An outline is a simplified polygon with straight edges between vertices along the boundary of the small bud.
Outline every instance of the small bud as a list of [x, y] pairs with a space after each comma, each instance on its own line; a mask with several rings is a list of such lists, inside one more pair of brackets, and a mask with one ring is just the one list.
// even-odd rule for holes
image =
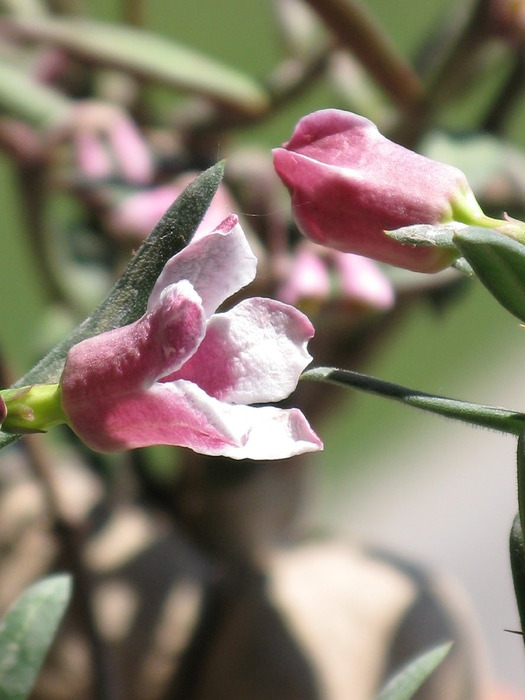
[[306, 116], [298, 124], [290, 141], [274, 151], [274, 167], [291, 194], [294, 219], [303, 234], [320, 244], [420, 272], [435, 272], [449, 266], [459, 254], [453, 250], [439, 247], [405, 245], [387, 237], [384, 232], [416, 224], [435, 224], [453, 222], [486, 226], [489, 220], [484, 216], [464, 175], [459, 169], [427, 158], [404, 148], [382, 136], [372, 122], [360, 116], [339, 110], [327, 109]]

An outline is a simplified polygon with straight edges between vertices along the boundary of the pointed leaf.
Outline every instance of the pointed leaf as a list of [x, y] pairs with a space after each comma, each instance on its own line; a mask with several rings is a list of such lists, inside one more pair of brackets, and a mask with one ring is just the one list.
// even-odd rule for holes
[[67, 575], [55, 575], [38, 582], [25, 591], [8, 611], [0, 623], [0, 698], [12, 700], [22, 700], [29, 695], [69, 600], [71, 591], [71, 577]]
[[482, 283], [497, 300], [500, 304], [519, 319], [525, 322], [525, 245], [503, 234], [487, 229], [475, 227], [469, 227], [455, 234], [454, 242], [473, 269], [475, 273]]
[[442, 224], [438, 225], [422, 224], [416, 224], [385, 232], [391, 238], [403, 244], [414, 245], [421, 245], [443, 247], [450, 249], [454, 249], [455, 247], [453, 239], [454, 235], [461, 227], [457, 224]]
[[408, 700], [413, 697], [414, 693], [418, 690], [449, 653], [452, 643], [446, 643], [435, 647], [425, 652], [409, 663], [397, 674], [390, 680], [378, 696], [377, 700]]
[[[207, 210], [222, 178], [225, 164], [220, 162], [200, 175], [176, 200], [143, 244], [107, 297], [92, 314], [63, 341], [50, 351], [38, 364], [15, 383], [14, 387], [40, 383], [55, 383], [59, 380], [67, 353], [71, 347], [84, 339], [133, 322], [145, 312], [150, 293], [167, 260], [181, 250], [190, 240]], [[13, 441], [16, 436], [0, 432], [0, 448]]]
[[205, 95], [244, 113], [258, 114], [267, 106], [268, 98], [261, 86], [247, 76], [191, 49], [166, 38], [137, 28], [77, 18], [36, 18], [29, 20], [9, 20], [12, 25], [25, 36], [57, 45], [88, 61], [121, 69], [145, 80], [160, 83], [171, 87]]
[[306, 371], [300, 379], [312, 379], [354, 388], [384, 397], [389, 398], [419, 409], [473, 425], [495, 429], [501, 432], [519, 435], [525, 424], [525, 414], [497, 407], [481, 405], [430, 394], [415, 390], [352, 371], [332, 368], [321, 367]]
[[[521, 629], [525, 631], [525, 545], [522, 528], [519, 515], [516, 515], [510, 534], [510, 558], [515, 595], [521, 623]], [[523, 639], [525, 644], [525, 635]]]

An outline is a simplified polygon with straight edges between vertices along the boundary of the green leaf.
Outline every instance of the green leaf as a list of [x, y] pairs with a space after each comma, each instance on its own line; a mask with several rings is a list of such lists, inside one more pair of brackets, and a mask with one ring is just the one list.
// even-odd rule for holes
[[378, 696], [377, 700], [409, 700], [425, 681], [440, 664], [448, 654], [453, 643], [448, 642], [437, 646], [422, 654], [412, 661], [407, 664], [403, 669], [390, 680]]
[[0, 623], [0, 700], [22, 700], [29, 695], [69, 600], [71, 591], [71, 577], [67, 575], [55, 575], [38, 582], [25, 591], [8, 611]]
[[[175, 201], [141, 247], [107, 297], [92, 314], [63, 341], [50, 351], [40, 362], [12, 386], [17, 387], [40, 383], [55, 383], [59, 381], [67, 353], [71, 347], [84, 339], [133, 322], [144, 314], [151, 291], [167, 260], [185, 247], [193, 235], [208, 208], [221, 181], [224, 170], [224, 162], [219, 162], [194, 180]], [[0, 432], [0, 449], [14, 440], [19, 436]]]
[[352, 371], [333, 368], [318, 367], [307, 371], [300, 378], [327, 382], [343, 386], [350, 387], [391, 399], [419, 409], [473, 425], [491, 428], [504, 433], [519, 435], [525, 424], [525, 414], [497, 407], [481, 405], [430, 394], [415, 390]]
[[517, 476], [518, 498], [518, 514], [515, 519], [511, 530], [510, 539], [510, 557], [515, 595], [521, 623], [522, 630], [525, 629], [525, 545], [523, 535], [523, 528], [525, 521], [525, 432], [522, 432], [519, 437], [517, 448]]
[[[522, 528], [519, 515], [516, 515], [511, 531], [509, 544], [510, 558], [515, 595], [521, 623], [521, 629], [525, 631], [525, 545]], [[525, 644], [525, 636], [523, 640]]]
[[264, 110], [268, 103], [268, 97], [262, 87], [249, 77], [189, 48], [163, 37], [137, 28], [80, 18], [38, 18], [29, 20], [12, 20], [17, 31], [28, 37], [60, 46], [87, 61], [118, 68], [135, 75], [143, 80], [160, 83], [170, 87], [204, 95], [243, 113], [258, 114]]
[[503, 234], [487, 229], [475, 227], [469, 227], [459, 232], [454, 235], [454, 242], [473, 269], [475, 273], [482, 283], [497, 300], [500, 304], [519, 319], [525, 322], [525, 245]]
[[19, 118], [37, 127], [44, 127], [58, 122], [73, 104], [65, 97], [51, 88], [37, 82], [29, 76], [27, 72], [16, 66], [4, 60], [0, 60], [0, 106], [4, 112]]

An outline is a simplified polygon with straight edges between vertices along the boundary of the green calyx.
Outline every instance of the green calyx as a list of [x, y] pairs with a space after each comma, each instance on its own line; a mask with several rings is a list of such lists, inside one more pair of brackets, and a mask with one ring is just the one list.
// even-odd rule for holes
[[1, 426], [3, 431], [10, 433], [29, 433], [44, 432], [57, 425], [67, 422], [67, 418], [62, 408], [60, 388], [59, 384], [38, 384], [19, 388], [0, 390], [0, 397], [6, 405], [7, 414]]

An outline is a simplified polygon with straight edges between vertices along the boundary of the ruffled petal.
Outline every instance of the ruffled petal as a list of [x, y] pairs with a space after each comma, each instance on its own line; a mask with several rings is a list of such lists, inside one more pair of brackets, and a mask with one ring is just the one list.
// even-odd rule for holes
[[236, 216], [232, 215], [226, 219], [211, 233], [194, 240], [185, 248], [170, 259], [167, 263], [157, 281], [148, 302], [148, 310], [156, 305], [163, 289], [173, 283], [184, 279], [189, 281], [200, 296], [207, 317], [210, 317], [222, 302], [254, 279], [256, 271], [257, 260], [251, 250]]
[[305, 346], [315, 332], [310, 321], [298, 310], [281, 302], [265, 298], [251, 298], [241, 302], [228, 312], [215, 315], [209, 321], [205, 338], [196, 352], [178, 371], [162, 380], [187, 379], [197, 384], [208, 394], [223, 401], [241, 404], [262, 403], [281, 400], [289, 395], [296, 387], [300, 374], [312, 359]]
[[273, 407], [236, 406], [223, 403], [209, 396], [194, 384], [183, 380], [168, 384], [156, 383], [148, 390], [131, 395], [126, 395], [100, 406], [101, 410], [92, 413], [88, 422], [84, 414], [81, 424], [71, 420], [72, 427], [82, 440], [94, 450], [106, 452], [160, 444], [188, 447], [202, 454], [227, 456], [236, 459], [279, 459], [306, 452], [322, 449], [322, 443], [298, 409], [283, 410]]
[[200, 299], [187, 280], [172, 285], [163, 291], [155, 308], [133, 324], [115, 329], [85, 340], [70, 349], [61, 380], [63, 403], [67, 415], [73, 418], [82, 414], [100, 410], [101, 405], [115, 401], [118, 396], [126, 393], [131, 394], [140, 389], [149, 387], [157, 378], [177, 369], [196, 351], [205, 334], [206, 323]]

